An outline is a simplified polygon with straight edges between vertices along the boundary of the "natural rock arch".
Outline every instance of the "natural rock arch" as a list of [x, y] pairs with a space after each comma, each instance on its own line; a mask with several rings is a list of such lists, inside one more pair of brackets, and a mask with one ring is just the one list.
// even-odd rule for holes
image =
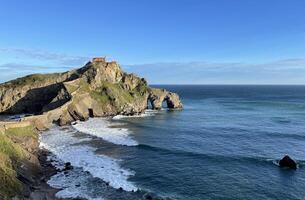
[[152, 106], [152, 109], [154, 109], [158, 110], [162, 108], [163, 102], [166, 102], [167, 108], [172, 109], [182, 108], [182, 104], [180, 100], [178, 95], [174, 93], [169, 92], [164, 89], [152, 89], [148, 97], [148, 102], [150, 102]]

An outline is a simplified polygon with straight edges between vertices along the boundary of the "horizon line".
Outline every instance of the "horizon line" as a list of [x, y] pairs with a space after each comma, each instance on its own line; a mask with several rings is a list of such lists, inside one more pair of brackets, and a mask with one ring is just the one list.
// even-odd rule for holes
[[162, 86], [166, 85], [171, 86], [305, 86], [305, 82], [304, 84], [272, 84], [246, 84], [248, 83], [242, 84], [244, 83], [236, 84], [230, 84], [222, 83], [224, 84], [219, 83], [213, 84], [204, 84], [206, 83], [200, 84], [191, 84], [185, 83], [187, 84], [181, 84], [163, 83], [159, 83], [157, 84], [149, 84], [147, 85], [154, 86]]

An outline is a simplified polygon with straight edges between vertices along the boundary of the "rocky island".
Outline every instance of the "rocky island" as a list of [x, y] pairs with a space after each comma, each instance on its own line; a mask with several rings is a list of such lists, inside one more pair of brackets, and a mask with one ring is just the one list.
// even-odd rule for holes
[[[119, 115], [134, 115], [143, 113], [151, 103], [152, 109], [161, 109], [164, 101], [169, 109], [181, 109], [182, 105], [179, 96], [175, 93], [162, 89], [150, 88], [146, 80], [135, 75], [123, 72], [121, 68], [117, 62], [108, 62], [103, 58], [95, 58], [80, 68], [62, 73], [44, 74], [35, 74], [13, 80], [0, 85], [0, 114], [5, 115], [27, 114], [17, 122], [0, 122], [0, 199], [10, 199], [15, 196], [15, 199], [32, 199], [39, 194], [35, 193], [35, 185], [42, 185], [46, 181], [42, 178], [44, 170], [41, 161], [43, 158], [39, 152], [38, 145], [38, 137], [39, 131], [47, 130], [52, 124], [56, 124], [60, 126], [68, 125], [75, 121], [79, 120], [84, 121], [91, 117], [103, 117]], [[21, 197], [17, 197], [20, 192], [26, 193]]]

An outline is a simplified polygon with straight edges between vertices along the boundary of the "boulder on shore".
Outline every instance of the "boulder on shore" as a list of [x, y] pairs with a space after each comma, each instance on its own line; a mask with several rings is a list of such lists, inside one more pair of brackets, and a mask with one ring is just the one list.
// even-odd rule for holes
[[297, 165], [296, 161], [295, 161], [287, 155], [283, 157], [279, 162], [279, 166], [283, 168], [285, 167], [288, 168], [293, 169], [297, 169]]

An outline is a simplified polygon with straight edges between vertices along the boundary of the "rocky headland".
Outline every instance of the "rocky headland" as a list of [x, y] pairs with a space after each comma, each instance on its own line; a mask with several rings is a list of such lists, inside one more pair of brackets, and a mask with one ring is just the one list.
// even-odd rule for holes
[[0, 85], [0, 113], [11, 114], [15, 114], [26, 113], [35, 114], [34, 116], [26, 117], [23, 120], [32, 122], [40, 131], [46, 129], [53, 123], [57, 123], [60, 125], [65, 125], [77, 120], [85, 120], [91, 117], [100, 117], [118, 115], [116, 114], [128, 115], [141, 114], [148, 106], [148, 102], [152, 104], [152, 109], [161, 109], [164, 101], [166, 102], [168, 108], [173, 109], [182, 108], [182, 104], [177, 94], [162, 89], [158, 89], [149, 87], [145, 79], [132, 74], [128, 74], [122, 71], [121, 67], [115, 62], [108, 62], [103, 58], [94, 58], [92, 61], [87, 63], [84, 67], [63, 73], [47, 74], [35, 74], [4, 83]]
[[169, 109], [182, 109], [182, 104], [178, 95], [165, 89], [151, 88], [145, 79], [132, 74], [125, 73], [116, 62], [108, 62], [103, 58], [94, 58], [84, 66], [80, 68], [62, 73], [44, 74], [35, 74], [13, 80], [0, 85], [0, 114], [12, 115], [21, 114], [27, 114], [17, 122], [0, 122], [0, 199], [33, 199], [38, 198], [51, 199], [55, 199], [53, 190], [48, 187], [45, 182], [52, 170], [46, 170], [49, 165], [45, 160], [45, 152], [41, 152], [38, 147], [38, 137], [39, 131], [47, 130], [54, 123], [61, 126], [70, 124], [74, 121], [80, 120], [84, 121], [91, 117], [102, 117], [119, 115], [134, 115], [143, 113], [151, 103], [152, 109], [161, 109], [164, 101]]

